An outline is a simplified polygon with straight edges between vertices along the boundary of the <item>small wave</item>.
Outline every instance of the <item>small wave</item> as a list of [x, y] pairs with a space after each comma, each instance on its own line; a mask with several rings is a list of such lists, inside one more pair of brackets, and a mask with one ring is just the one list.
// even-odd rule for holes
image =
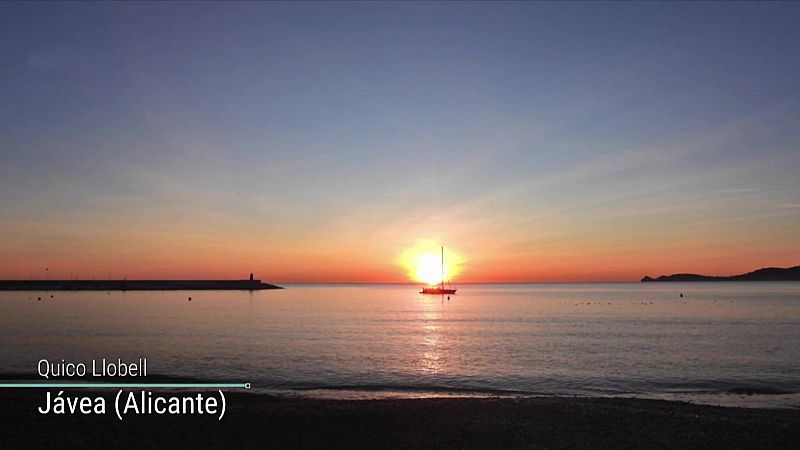
[[777, 388], [767, 387], [756, 387], [742, 386], [740, 387], [735, 387], [724, 390], [723, 392], [732, 394], [745, 395], [787, 395], [797, 393], [794, 391], [781, 389]]
[[512, 395], [530, 396], [539, 395], [545, 395], [547, 393], [521, 390], [513, 390], [471, 387], [462, 387], [427, 385], [400, 385], [378, 384], [355, 384], [353, 385], [313, 385], [289, 388], [293, 391], [350, 391], [373, 392], [397, 392], [420, 393], [433, 393], [475, 395], [505, 396]]
[[509, 396], [574, 396], [658, 395], [662, 394], [713, 395], [790, 395], [800, 393], [800, 385], [790, 382], [775, 383], [753, 380], [734, 381], [730, 380], [659, 381], [639, 382], [623, 382], [613, 383], [584, 380], [580, 383], [573, 380], [548, 380], [548, 383], [532, 383], [537, 387], [529, 390], [524, 386], [505, 387], [471, 385], [417, 384], [367, 383], [337, 384], [306, 384], [280, 387], [287, 390], [298, 392], [353, 392], [376, 393], [384, 392], [418, 394]]
[[783, 379], [779, 380], [749, 379], [714, 379], [676, 380], [672, 379], [640, 383], [637, 390], [670, 393], [701, 394], [726, 394], [749, 395], [784, 395], [800, 393], [800, 380]]

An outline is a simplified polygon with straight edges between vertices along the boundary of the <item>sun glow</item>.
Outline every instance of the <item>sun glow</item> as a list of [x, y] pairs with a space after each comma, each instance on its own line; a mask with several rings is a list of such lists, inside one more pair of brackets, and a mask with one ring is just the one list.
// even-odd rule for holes
[[423, 241], [404, 251], [399, 258], [399, 263], [406, 271], [410, 279], [414, 281], [421, 282], [431, 285], [439, 284], [443, 280], [448, 281], [455, 277], [460, 271], [463, 264], [463, 260], [460, 256], [449, 249], [445, 248], [444, 263], [444, 273], [442, 272], [441, 259], [441, 246], [433, 242], [427, 241]]

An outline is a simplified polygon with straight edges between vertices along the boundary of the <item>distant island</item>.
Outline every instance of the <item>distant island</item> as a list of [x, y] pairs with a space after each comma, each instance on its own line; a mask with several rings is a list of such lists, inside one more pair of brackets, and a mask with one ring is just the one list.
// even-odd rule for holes
[[641, 279], [641, 282], [672, 282], [703, 281], [800, 281], [800, 265], [788, 268], [764, 268], [743, 274], [731, 276], [708, 276], [696, 274], [680, 274], [664, 275], [654, 278], [647, 276]]
[[0, 291], [33, 291], [37, 290], [46, 291], [114, 291], [171, 290], [250, 290], [283, 289], [278, 286], [262, 282], [251, 274], [249, 279], [241, 280], [0, 280]]

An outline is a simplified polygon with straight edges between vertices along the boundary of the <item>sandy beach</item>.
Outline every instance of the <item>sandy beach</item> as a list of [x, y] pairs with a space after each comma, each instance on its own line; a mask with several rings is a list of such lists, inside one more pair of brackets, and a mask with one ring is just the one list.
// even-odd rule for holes
[[794, 448], [800, 440], [800, 411], [711, 407], [665, 401], [630, 399], [546, 397], [534, 398], [444, 398], [383, 400], [330, 400], [278, 397], [254, 394], [227, 394], [229, 409], [222, 422], [208, 416], [140, 416], [119, 422], [112, 412], [103, 416], [41, 416], [35, 408], [42, 400], [43, 392], [18, 389], [0, 392], [0, 408], [3, 412], [0, 440], [5, 448], [320, 448], [717, 448]]

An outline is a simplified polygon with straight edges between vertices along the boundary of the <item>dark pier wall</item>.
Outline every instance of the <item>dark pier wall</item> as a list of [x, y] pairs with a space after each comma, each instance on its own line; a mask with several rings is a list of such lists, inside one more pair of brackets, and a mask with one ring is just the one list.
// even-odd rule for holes
[[251, 290], [280, 289], [280, 287], [262, 282], [255, 279], [253, 280], [0, 280], [0, 290], [77, 290], [183, 290]]

